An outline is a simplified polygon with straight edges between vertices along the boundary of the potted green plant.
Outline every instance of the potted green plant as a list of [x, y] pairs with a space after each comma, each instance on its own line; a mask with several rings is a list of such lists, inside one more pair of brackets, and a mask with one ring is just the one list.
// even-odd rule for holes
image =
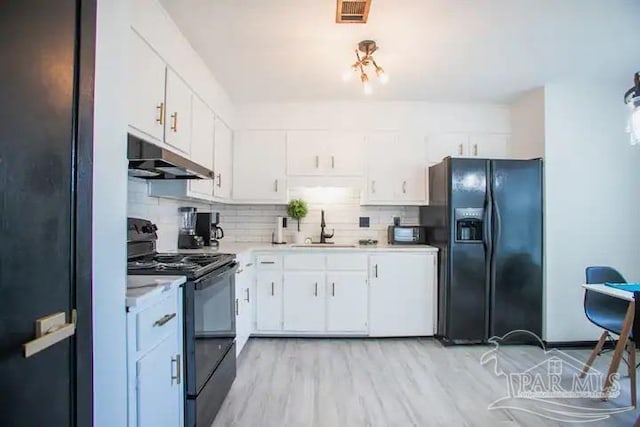
[[293, 219], [297, 220], [297, 232], [295, 235], [295, 242], [299, 244], [304, 243], [304, 237], [301, 232], [300, 227], [300, 221], [306, 216], [308, 212], [308, 208], [306, 202], [301, 199], [294, 199], [289, 202], [287, 209], [288, 216]]

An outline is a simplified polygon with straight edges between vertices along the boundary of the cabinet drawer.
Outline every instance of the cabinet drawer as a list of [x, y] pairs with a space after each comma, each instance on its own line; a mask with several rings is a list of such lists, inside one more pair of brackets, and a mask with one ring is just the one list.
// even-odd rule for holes
[[327, 255], [327, 270], [344, 271], [367, 271], [367, 262], [368, 258], [366, 254], [362, 253], [356, 253], [354, 254], [331, 254]]
[[282, 257], [278, 255], [266, 254], [257, 254], [256, 257], [256, 262], [258, 269], [265, 270], [276, 270], [281, 269], [282, 265]]
[[292, 255], [286, 255], [284, 258], [284, 266], [285, 270], [324, 270], [325, 266], [325, 255], [321, 254], [294, 254]]
[[137, 351], [143, 351], [153, 346], [178, 328], [178, 301], [177, 294], [180, 289], [170, 291], [166, 298], [163, 299], [156, 304], [148, 308], [137, 315], [136, 323], [137, 327]]

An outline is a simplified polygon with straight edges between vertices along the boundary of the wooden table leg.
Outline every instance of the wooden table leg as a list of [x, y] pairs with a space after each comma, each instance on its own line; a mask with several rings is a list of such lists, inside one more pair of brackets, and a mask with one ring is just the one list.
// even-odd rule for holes
[[598, 342], [596, 346], [593, 350], [583, 368], [581, 373], [580, 373], [579, 377], [582, 378], [587, 374], [596, 358], [602, 350], [608, 335], [608, 331], [604, 331], [600, 337]]
[[613, 375], [618, 371], [620, 362], [624, 353], [634, 320], [635, 310], [635, 301], [630, 301], [628, 307], [623, 323], [618, 342], [615, 347], [612, 359], [607, 376], [605, 379], [603, 390], [604, 396], [604, 400], [606, 400], [611, 387], [611, 380]]
[[634, 341], [629, 340], [627, 344], [628, 360], [628, 372], [630, 381], [631, 401], [633, 407], [636, 408], [637, 404], [636, 379], [636, 346]]

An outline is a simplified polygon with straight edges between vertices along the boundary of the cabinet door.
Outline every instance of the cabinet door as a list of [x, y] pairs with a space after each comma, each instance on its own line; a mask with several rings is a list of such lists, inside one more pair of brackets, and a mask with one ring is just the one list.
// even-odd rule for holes
[[285, 133], [281, 131], [242, 131], [236, 133], [233, 145], [234, 154], [233, 159], [234, 164], [233, 171], [233, 196], [235, 201], [268, 202], [275, 202], [282, 203], [286, 202], [286, 175], [285, 170], [286, 164]]
[[406, 132], [400, 134], [398, 147], [394, 152], [394, 164], [396, 168], [392, 175], [393, 179], [397, 179], [396, 194], [396, 199], [405, 203], [418, 204], [422, 204], [426, 203], [427, 197], [427, 189], [426, 185], [427, 167], [426, 142], [423, 135], [415, 133]]
[[235, 291], [235, 297], [236, 333], [236, 355], [239, 355], [246, 342], [248, 336], [247, 323], [245, 318], [247, 314], [245, 308], [244, 296], [245, 294], [244, 289], [246, 288], [245, 283], [245, 273], [241, 266], [236, 272]]
[[282, 290], [282, 273], [278, 271], [260, 271], [257, 273], [256, 296], [256, 315], [257, 329], [263, 331], [276, 331], [282, 329], [282, 303], [283, 299]]
[[362, 176], [364, 168], [364, 134], [357, 132], [348, 132], [331, 132], [328, 136], [326, 152], [326, 170], [328, 175], [347, 176]]
[[392, 253], [375, 254], [370, 257], [370, 297], [369, 302], [370, 308], [369, 336], [430, 336], [434, 334], [434, 296], [435, 274], [435, 258], [432, 254]]
[[364, 272], [329, 272], [327, 275], [327, 330], [332, 331], [355, 332], [365, 332], [367, 329], [368, 305], [368, 297], [367, 274]]
[[157, 144], [162, 144], [164, 139], [165, 99], [165, 82], [166, 64], [136, 32], [130, 29], [131, 65], [128, 69], [129, 79], [129, 95], [127, 99], [129, 111], [129, 125], [139, 131], [151, 137]]
[[284, 330], [291, 331], [312, 332], [325, 330], [325, 318], [324, 273], [320, 272], [285, 272], [283, 289], [284, 297]]
[[461, 157], [469, 155], [468, 149], [469, 143], [469, 135], [462, 133], [446, 133], [444, 134], [435, 135], [428, 140], [428, 161], [431, 163], [439, 163], [446, 157], [450, 156], [455, 157]]
[[398, 147], [398, 132], [379, 131], [369, 134], [366, 141], [366, 149], [367, 153], [366, 162], [366, 172], [367, 176], [366, 195], [365, 200], [371, 202], [393, 202], [398, 184], [398, 177], [393, 175], [397, 172], [395, 151]]
[[231, 129], [220, 119], [216, 118], [215, 123], [214, 165], [214, 171], [216, 175], [214, 182], [214, 196], [223, 199], [229, 199], [231, 196], [232, 182], [232, 161], [233, 157], [232, 146], [232, 139], [233, 137]]
[[172, 70], [168, 67], [166, 82], [166, 110], [165, 133], [165, 142], [169, 145], [185, 154], [190, 154], [191, 130], [191, 103], [192, 93], [184, 81]]
[[[190, 157], [193, 161], [213, 171], [214, 145], [214, 114], [204, 102], [198, 96], [193, 96], [192, 101], [192, 131]], [[200, 196], [205, 199], [211, 199], [213, 196], [213, 179], [203, 180], [196, 179], [194, 180], [189, 180], [189, 187], [190, 193]]]
[[[178, 372], [177, 364], [181, 360], [175, 356], [182, 352], [177, 347], [178, 339], [177, 330], [137, 362], [136, 366], [137, 370], [137, 427], [173, 427], [182, 425], [180, 408], [183, 404], [180, 391], [182, 386], [182, 381], [177, 382]], [[180, 375], [184, 372], [180, 369]]]
[[288, 131], [286, 137], [287, 175], [293, 176], [298, 175], [324, 175], [326, 166], [326, 149], [328, 136], [328, 132], [311, 130], [309, 131], [303, 130], [301, 131]]
[[506, 135], [494, 134], [472, 134], [469, 139], [469, 152], [471, 156], [484, 158], [497, 159], [502, 159], [507, 157], [507, 148], [508, 138]]

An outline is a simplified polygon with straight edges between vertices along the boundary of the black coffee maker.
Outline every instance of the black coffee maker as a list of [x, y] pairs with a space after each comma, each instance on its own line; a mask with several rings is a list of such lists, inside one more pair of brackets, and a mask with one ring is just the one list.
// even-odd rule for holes
[[219, 246], [219, 240], [224, 237], [224, 230], [219, 226], [220, 220], [220, 216], [219, 212], [198, 212], [196, 220], [196, 233], [203, 237], [205, 246]]
[[194, 207], [180, 207], [179, 210], [181, 217], [181, 222], [178, 239], [178, 249], [196, 249], [201, 248], [204, 244], [203, 237], [196, 232], [196, 221], [197, 209]]

